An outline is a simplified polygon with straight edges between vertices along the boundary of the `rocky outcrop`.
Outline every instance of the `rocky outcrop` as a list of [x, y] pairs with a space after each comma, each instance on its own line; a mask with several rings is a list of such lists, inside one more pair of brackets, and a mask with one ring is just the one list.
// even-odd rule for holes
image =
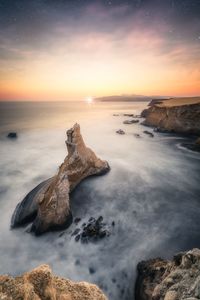
[[160, 259], [160, 258], [142, 262], [138, 264], [138, 277], [136, 282], [135, 293], [135, 299], [138, 300], [196, 300], [200, 298], [200, 249], [194, 249], [184, 253], [180, 253], [174, 257], [173, 261], [168, 261]]
[[44, 182], [39, 185], [28, 194], [22, 202], [18, 204], [12, 217], [11, 224], [11, 228], [21, 225], [30, 219], [34, 219], [31, 229], [33, 231], [37, 234], [40, 234], [50, 230], [56, 230], [66, 228], [72, 223], [72, 214], [70, 208], [70, 194], [81, 181], [87, 177], [94, 175], [102, 175], [109, 171], [109, 166], [107, 162], [98, 158], [92, 150], [85, 145], [80, 132], [80, 126], [76, 123], [71, 129], [67, 131], [67, 140], [66, 142], [68, 154], [64, 161], [60, 167], [57, 175]]
[[103, 293], [96, 285], [85, 282], [76, 282], [53, 275], [51, 270], [48, 265], [41, 265], [33, 270], [15, 278], [7, 275], [0, 276], [0, 299], [5, 300], [14, 300], [18, 299], [33, 300], [86, 300], [107, 300], [106, 296]]
[[187, 134], [200, 134], [200, 97], [194, 98], [188, 98], [187, 102], [187, 98], [177, 99], [172, 99], [166, 100], [160, 103], [158, 102], [153, 103], [149, 108], [144, 110], [141, 115], [145, 118], [144, 125], [157, 127], [159, 131], [166, 131]]

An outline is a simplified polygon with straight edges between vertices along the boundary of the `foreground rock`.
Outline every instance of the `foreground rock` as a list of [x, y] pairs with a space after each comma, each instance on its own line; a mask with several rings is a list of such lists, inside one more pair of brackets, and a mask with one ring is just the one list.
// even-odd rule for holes
[[194, 249], [184, 253], [180, 253], [174, 257], [173, 261], [168, 261], [160, 259], [160, 258], [142, 262], [138, 264], [138, 276], [135, 289], [135, 299], [138, 300], [196, 300], [200, 298], [200, 249]]
[[49, 299], [54, 300], [107, 300], [106, 296], [103, 293], [97, 286], [86, 282], [76, 282], [53, 275], [51, 270], [48, 265], [42, 265], [37, 268], [33, 270], [15, 278], [7, 275], [0, 276], [0, 299], [5, 300], [14, 300], [18, 299], [35, 300], [45, 300]]
[[79, 125], [75, 124], [71, 129], [67, 131], [67, 140], [66, 142], [68, 154], [64, 161], [60, 167], [57, 175], [44, 182], [39, 185], [28, 194], [22, 202], [18, 204], [12, 217], [11, 224], [11, 228], [21, 225], [25, 222], [34, 219], [31, 229], [33, 231], [38, 235], [50, 230], [59, 230], [68, 227], [72, 222], [72, 214], [70, 208], [70, 200], [69, 195], [80, 182], [87, 177], [94, 175], [102, 175], [109, 171], [109, 166], [107, 162], [99, 159], [91, 149], [86, 147], [81, 135]]
[[157, 127], [157, 131], [164, 131], [180, 133], [187, 134], [195, 134], [200, 135], [200, 97], [195, 97], [191, 98], [174, 98], [157, 102], [152, 103], [150, 107], [144, 110], [141, 115], [146, 119], [143, 123], [145, 125]]

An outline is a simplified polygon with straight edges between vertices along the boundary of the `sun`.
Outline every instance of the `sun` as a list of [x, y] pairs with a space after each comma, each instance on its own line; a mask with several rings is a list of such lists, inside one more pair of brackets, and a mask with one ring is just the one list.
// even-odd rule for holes
[[91, 97], [87, 97], [86, 100], [87, 103], [90, 104], [93, 102], [93, 98]]

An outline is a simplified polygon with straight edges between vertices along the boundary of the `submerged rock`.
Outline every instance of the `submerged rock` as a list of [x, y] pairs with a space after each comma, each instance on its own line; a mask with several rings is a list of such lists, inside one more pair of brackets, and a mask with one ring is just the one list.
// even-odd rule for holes
[[162, 260], [160, 258], [142, 262], [138, 264], [138, 275], [135, 288], [135, 300], [180, 300], [199, 299], [200, 295], [200, 249], [193, 249], [193, 250], [176, 255], [172, 261]]
[[189, 149], [190, 150], [197, 152], [200, 152], [200, 138], [197, 138], [195, 142], [191, 143], [182, 143], [182, 146]]
[[133, 114], [125, 113], [122, 115], [129, 117], [134, 117], [136, 115]]
[[152, 132], [148, 131], [144, 130], [146, 131], [143, 131], [143, 133], [149, 135], [150, 137], [154, 137], [154, 134]]
[[[110, 232], [107, 225], [103, 222], [103, 218], [104, 217], [100, 216], [96, 219], [92, 217], [88, 220], [88, 222], [83, 224], [81, 229], [79, 228], [75, 229], [75, 230], [72, 234], [73, 237], [75, 234], [75, 241], [78, 242], [79, 240], [83, 243], [87, 243], [91, 241], [94, 242], [105, 237], [110, 235]], [[112, 227], [113, 226], [116, 224], [112, 223]]]
[[8, 133], [7, 137], [11, 139], [14, 139], [18, 137], [16, 132], [11, 132], [9, 133]]
[[116, 131], [117, 134], [124, 135], [125, 133], [126, 132], [121, 129], [120, 129]]
[[123, 121], [123, 124], [132, 124], [139, 123], [139, 120], [127, 120]]
[[67, 139], [66, 143], [68, 151], [68, 154], [64, 161], [60, 167], [57, 175], [50, 179], [40, 184], [27, 195], [22, 202], [18, 204], [12, 217], [11, 226], [12, 228], [21, 225], [35, 214], [36, 216], [34, 219], [31, 230], [37, 234], [41, 234], [50, 230], [59, 230], [68, 227], [72, 222], [72, 215], [70, 207], [70, 202], [69, 195], [80, 182], [86, 177], [94, 175], [102, 175], [109, 171], [109, 166], [107, 162], [98, 158], [92, 150], [85, 145], [80, 132], [80, 126], [76, 123], [71, 129], [67, 131]]
[[103, 293], [96, 285], [85, 282], [74, 282], [70, 280], [59, 277], [54, 275], [48, 265], [41, 265], [33, 270], [15, 278], [8, 275], [0, 275], [0, 299], [9, 300], [23, 299], [30, 300], [43, 300], [47, 299], [58, 300], [107, 300], [107, 297]]

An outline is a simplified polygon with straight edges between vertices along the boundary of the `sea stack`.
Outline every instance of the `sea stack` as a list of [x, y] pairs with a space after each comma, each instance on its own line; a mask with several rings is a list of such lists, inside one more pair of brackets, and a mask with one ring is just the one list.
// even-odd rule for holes
[[94, 175], [102, 175], [108, 172], [110, 168], [107, 161], [104, 161], [98, 158], [92, 150], [86, 146], [81, 135], [79, 125], [75, 124], [72, 128], [67, 131], [67, 140], [66, 142], [68, 153], [64, 161], [61, 165], [57, 174], [48, 180], [42, 183], [34, 189], [25, 197], [23, 201], [18, 204], [12, 217], [11, 226], [13, 228], [23, 224], [27, 221], [33, 219], [33, 223], [31, 229], [37, 235], [38, 235], [50, 230], [58, 230], [66, 228], [72, 223], [72, 215], [70, 207], [70, 194], [81, 181], [87, 177]]

